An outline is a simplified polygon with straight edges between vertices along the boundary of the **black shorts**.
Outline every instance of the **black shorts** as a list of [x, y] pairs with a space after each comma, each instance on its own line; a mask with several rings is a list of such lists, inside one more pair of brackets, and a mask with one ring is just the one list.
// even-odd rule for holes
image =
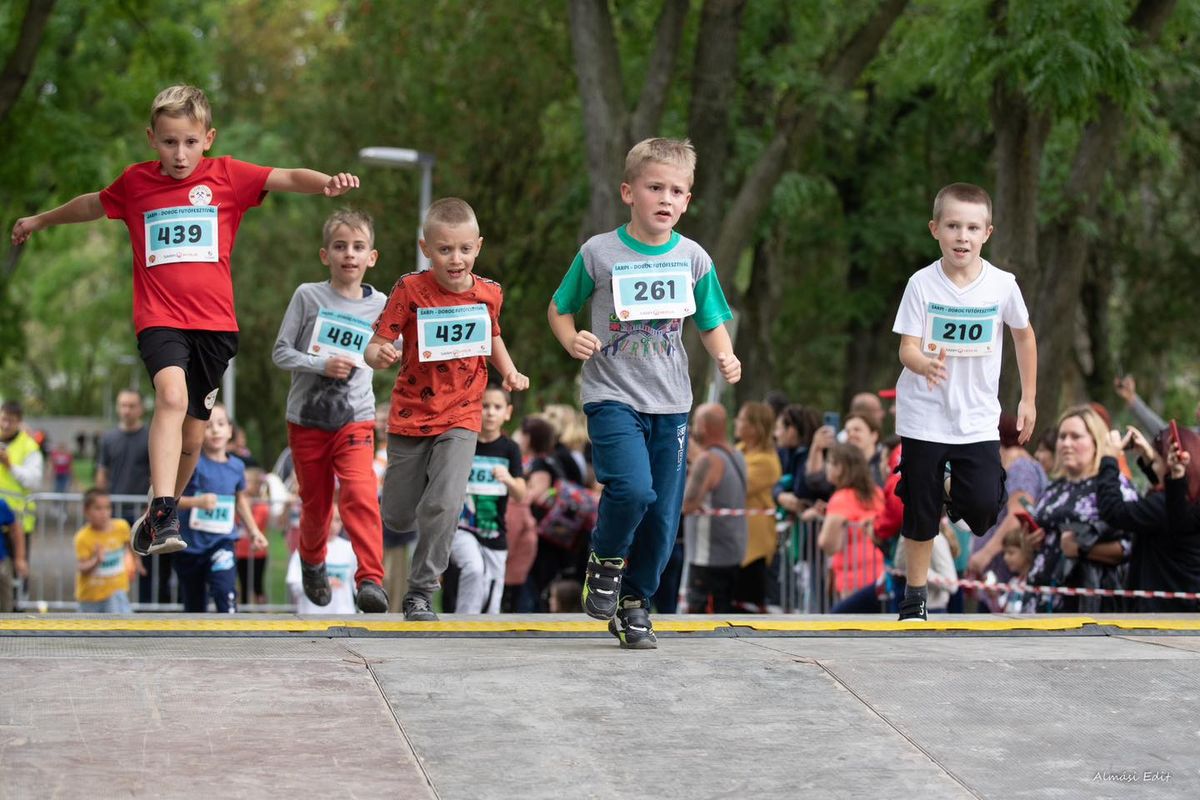
[[206, 421], [215, 402], [222, 378], [230, 360], [236, 355], [238, 347], [238, 334], [234, 332], [187, 330], [162, 327], [151, 327], [138, 334], [138, 349], [152, 382], [157, 373], [166, 367], [177, 366], [184, 370], [188, 394], [187, 416]]
[[[898, 467], [901, 477], [895, 493], [905, 503], [901, 532], [904, 537], [918, 541], [928, 541], [938, 535], [944, 504], [952, 519], [962, 519], [976, 536], [982, 536], [993, 526], [1008, 497], [1005, 487], [1006, 473], [1001, 463], [998, 440], [963, 444], [946, 444], [902, 437], [901, 461]], [[946, 464], [951, 467], [950, 500], [946, 505], [944, 484]]]

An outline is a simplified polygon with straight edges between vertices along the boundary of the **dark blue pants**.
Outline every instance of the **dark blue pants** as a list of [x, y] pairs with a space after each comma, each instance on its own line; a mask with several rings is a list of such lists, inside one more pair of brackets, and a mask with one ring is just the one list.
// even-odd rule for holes
[[688, 414], [644, 414], [622, 403], [606, 401], [585, 405], [596, 480], [604, 486], [598, 510], [598, 522], [591, 539], [591, 547], [600, 558], [627, 558], [621, 594], [647, 600], [654, 596], [675, 542], [685, 485], [688, 426]]
[[195, 553], [190, 549], [176, 553], [172, 561], [178, 578], [180, 598], [186, 612], [204, 613], [207, 609], [207, 600], [210, 595], [219, 613], [232, 613], [236, 612], [237, 590], [237, 572], [232, 543], [227, 540]]

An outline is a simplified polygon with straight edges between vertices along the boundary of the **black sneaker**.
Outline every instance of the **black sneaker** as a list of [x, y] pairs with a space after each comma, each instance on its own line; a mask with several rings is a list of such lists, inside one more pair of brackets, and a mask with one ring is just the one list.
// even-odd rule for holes
[[357, 608], [364, 613], [386, 613], [388, 609], [388, 598], [386, 592], [378, 582], [368, 579], [359, 584], [356, 599]]
[[402, 605], [405, 621], [438, 622], [438, 617], [432, 608], [428, 599], [422, 595], [416, 594], [407, 594]]
[[150, 553], [150, 548], [153, 542], [150, 526], [146, 524], [147, 514], [143, 514], [133, 523], [131, 534], [131, 547], [135, 553], [141, 556], [148, 556]]
[[622, 575], [625, 564], [624, 558], [605, 559], [599, 559], [594, 552], [590, 552], [588, 560], [581, 601], [584, 611], [591, 617], [604, 620], [612, 619], [617, 610]]
[[176, 507], [163, 505], [156, 508], [152, 505], [149, 515], [149, 522], [143, 522], [142, 529], [150, 528], [151, 543], [147, 549], [149, 555], [169, 554], [186, 549], [187, 545], [181, 534]]
[[899, 621], [903, 622], [908, 621], [919, 622], [928, 621], [926, 606], [926, 599], [921, 597], [905, 597], [902, 601], [899, 608]]
[[625, 598], [609, 623], [609, 632], [619, 639], [621, 647], [627, 649], [656, 649], [657, 641], [645, 602], [639, 599]]
[[325, 563], [315, 564], [309, 564], [301, 559], [301, 574], [303, 591], [308, 600], [314, 604], [322, 607], [326, 606], [331, 602], [332, 596], [331, 586], [328, 577]]

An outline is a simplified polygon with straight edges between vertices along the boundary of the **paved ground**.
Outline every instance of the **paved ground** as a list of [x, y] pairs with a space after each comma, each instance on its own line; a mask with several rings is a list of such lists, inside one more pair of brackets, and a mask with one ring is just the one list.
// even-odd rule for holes
[[378, 618], [342, 618], [333, 630], [313, 632], [292, 617], [254, 618], [244, 615], [221, 631], [221, 617], [136, 617], [158, 630], [122, 631], [114, 618], [0, 616], [0, 796], [9, 798], [82, 797], [661, 798], [1200, 798], [1200, 631], [1195, 618], [1145, 618], [1139, 623], [1061, 621], [1060, 630], [1035, 631], [1020, 621], [967, 618], [974, 632], [898, 630], [876, 618], [677, 618], [661, 620], [658, 651], [621, 652], [599, 624], [558, 617], [510, 621], [506, 630], [450, 623], [440, 630]]

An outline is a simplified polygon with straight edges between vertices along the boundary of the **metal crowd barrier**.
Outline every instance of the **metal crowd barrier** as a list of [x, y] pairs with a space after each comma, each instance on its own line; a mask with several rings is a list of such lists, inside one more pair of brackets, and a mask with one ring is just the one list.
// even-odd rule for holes
[[807, 522], [789, 518], [778, 522], [779, 545], [773, 569], [780, 588], [780, 604], [784, 613], [817, 614], [829, 613], [839, 600], [869, 586], [875, 587], [880, 611], [887, 610], [887, 589], [885, 569], [877, 569], [876, 548], [870, 537], [870, 529], [857, 523], [849, 523], [846, 542], [841, 551], [843, 572], [848, 588], [839, 597], [831, 568], [832, 558], [824, 553], [817, 544], [822, 521]]
[[[19, 585], [16, 609], [20, 611], [78, 611], [79, 605], [75, 598], [77, 562], [74, 544], [75, 535], [86, 523], [83, 513], [81, 493], [56, 493], [44, 492], [30, 495], [37, 505], [35, 530], [28, 540], [29, 576]], [[134, 575], [130, 580], [129, 596], [133, 610], [145, 612], [182, 612], [176, 577], [169, 568], [169, 555], [143, 558], [147, 576]], [[244, 572], [248, 579], [244, 587], [240, 574], [238, 612], [294, 612], [296, 607], [286, 590], [273, 585], [264, 572], [264, 587], [255, 586], [253, 564], [251, 559]], [[109, 495], [113, 505], [113, 519], [122, 518], [131, 523], [146, 510], [146, 495]], [[254, 598], [261, 594], [266, 596], [266, 603], [254, 603]], [[254, 506], [272, 502], [264, 499], [251, 501]]]

